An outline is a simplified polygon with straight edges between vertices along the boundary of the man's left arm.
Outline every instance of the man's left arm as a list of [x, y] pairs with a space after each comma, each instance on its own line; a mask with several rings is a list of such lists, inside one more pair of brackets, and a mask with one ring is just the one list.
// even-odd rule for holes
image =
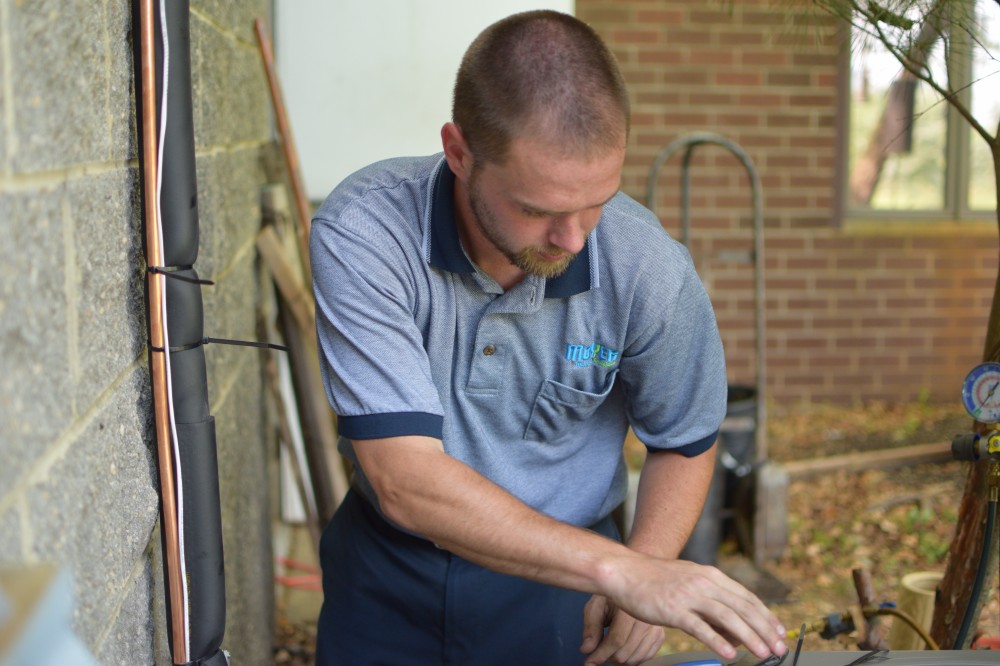
[[[714, 471], [716, 451], [714, 447], [691, 458], [670, 450], [650, 450], [642, 468], [638, 488], [634, 520], [626, 542], [631, 549], [665, 559], [677, 559], [698, 520]], [[664, 639], [664, 628], [644, 623], [613, 607], [604, 596], [593, 596], [584, 610], [584, 641], [580, 651], [588, 653], [587, 664], [638, 664], [654, 657]], [[604, 635], [605, 626], [609, 631]]]

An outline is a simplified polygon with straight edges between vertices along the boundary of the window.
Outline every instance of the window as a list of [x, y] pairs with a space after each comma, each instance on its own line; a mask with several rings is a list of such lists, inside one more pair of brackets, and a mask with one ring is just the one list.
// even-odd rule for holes
[[[890, 49], [905, 55], [944, 90], [950, 90], [990, 134], [996, 134], [1000, 113], [1000, 9], [996, 0], [929, 0], [866, 5], [883, 13], [876, 22], [853, 14], [847, 151], [847, 173], [843, 189], [848, 217], [908, 216], [921, 218], [956, 219], [991, 215], [997, 205], [992, 155], [986, 142], [938, 91], [903, 67]], [[891, 8], [905, 6], [901, 14], [890, 14]], [[881, 33], [889, 42], [889, 48], [877, 37]]]

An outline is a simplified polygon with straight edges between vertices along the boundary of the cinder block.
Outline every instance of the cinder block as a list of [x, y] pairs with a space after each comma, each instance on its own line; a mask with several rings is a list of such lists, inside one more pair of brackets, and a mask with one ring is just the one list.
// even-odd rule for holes
[[[206, 336], [230, 339], [256, 341], [256, 295], [258, 291], [253, 254], [246, 254], [227, 271], [225, 278], [203, 292], [205, 299], [205, 322]], [[236, 375], [242, 375], [248, 367], [259, 368], [259, 350], [248, 347], [214, 344], [205, 348], [209, 380], [209, 393], [213, 406], [219, 401], [222, 389], [233, 382]]]
[[137, 172], [133, 169], [122, 170], [79, 179], [66, 185], [69, 213], [74, 229], [77, 287], [76, 301], [78, 330], [78, 348], [80, 375], [74, 388], [79, 409], [83, 411], [145, 348], [147, 336], [145, 315], [142, 234]]
[[100, 663], [107, 666], [157, 663], [154, 656], [153, 643], [154, 639], [153, 620], [149, 612], [152, 603], [153, 587], [151, 563], [147, 559], [138, 565], [141, 569], [129, 588], [124, 591], [114, 623], [101, 645], [97, 647], [96, 655]]
[[[267, 84], [253, 31], [252, 18], [248, 17], [246, 27], [248, 42], [235, 41], [230, 34], [220, 33], [216, 24], [209, 24], [192, 14], [191, 27], [191, 50], [195, 145], [200, 149], [269, 139], [270, 129], [270, 104]], [[229, 20], [224, 25], [233, 25]]]
[[27, 489], [28, 508], [34, 539], [31, 549], [35, 559], [71, 567], [75, 579], [77, 600], [74, 622], [76, 632], [92, 649], [112, 619], [116, 602], [124, 592], [123, 587], [138, 560], [143, 558], [158, 512], [158, 495], [153, 451], [151, 446], [150, 401], [147, 375], [143, 369], [136, 369], [122, 382], [101, 411], [97, 413], [63, 457], [49, 468], [47, 479]]
[[0, 377], [0, 456], [0, 489], [9, 489], [69, 423], [73, 412], [72, 398], [60, 389], [70, 382], [67, 346], [67, 306], [65, 292], [63, 222], [61, 212], [61, 193], [57, 190], [38, 190], [24, 193], [7, 193], [0, 197], [0, 220], [4, 231], [0, 251], [0, 344], [5, 359]]
[[226, 26], [229, 31], [230, 37], [256, 45], [253, 22], [257, 16], [269, 17], [271, 13], [269, 8], [270, 3], [263, 0], [250, 0], [238, 3], [232, 3], [227, 0], [191, 0], [191, 8], [194, 15], [205, 17], [217, 25]]
[[21, 523], [20, 514], [16, 503], [15, 506], [0, 515], [0, 551], [0, 564], [7, 563], [13, 563], [21, 561], [22, 550]]
[[110, 126], [110, 159], [122, 161], [138, 158], [137, 123], [135, 111], [135, 95], [141, 93], [141, 82], [133, 81], [132, 20], [129, 1], [116, 0], [105, 5], [106, 17], [105, 29], [108, 34], [109, 66], [108, 110]]
[[200, 243], [197, 267], [200, 274], [210, 277], [220, 274], [233, 261], [240, 248], [252, 242], [260, 226], [260, 189], [265, 181], [259, 150], [255, 147], [230, 152], [201, 156], [196, 161], [200, 227]]
[[11, 160], [14, 171], [21, 173], [55, 169], [77, 164], [105, 160], [109, 154], [109, 130], [107, 60], [105, 52], [106, 17], [103, 11], [95, 11], [92, 5], [66, 3], [59, 0], [39, 0], [26, 3], [8, 3], [9, 26], [4, 26], [10, 43], [13, 98], [17, 151]]
[[[8, 150], [7, 146], [8, 142], [7, 133], [5, 127], [0, 127], [0, 170], [5, 170], [7, 166]], [[0, 85], [0, 118], [6, 118], [6, 106], [12, 102], [5, 97], [4, 90], [4, 86]]]

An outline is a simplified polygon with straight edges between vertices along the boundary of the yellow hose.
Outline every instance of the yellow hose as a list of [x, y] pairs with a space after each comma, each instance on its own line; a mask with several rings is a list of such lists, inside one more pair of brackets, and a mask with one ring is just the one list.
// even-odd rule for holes
[[938, 645], [926, 630], [925, 630], [910, 616], [906, 613], [895, 608], [886, 607], [884, 608], [869, 608], [863, 609], [866, 617], [870, 615], [889, 615], [900, 619], [907, 623], [925, 642], [929, 650], [941, 650]]

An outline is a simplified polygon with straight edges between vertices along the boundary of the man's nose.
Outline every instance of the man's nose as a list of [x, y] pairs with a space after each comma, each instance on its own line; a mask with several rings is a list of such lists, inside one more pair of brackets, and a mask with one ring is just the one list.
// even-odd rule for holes
[[571, 254], [575, 254], [581, 251], [584, 245], [586, 237], [592, 227], [581, 213], [575, 213], [560, 216], [554, 220], [549, 235], [548, 240], [551, 245], [558, 247]]

